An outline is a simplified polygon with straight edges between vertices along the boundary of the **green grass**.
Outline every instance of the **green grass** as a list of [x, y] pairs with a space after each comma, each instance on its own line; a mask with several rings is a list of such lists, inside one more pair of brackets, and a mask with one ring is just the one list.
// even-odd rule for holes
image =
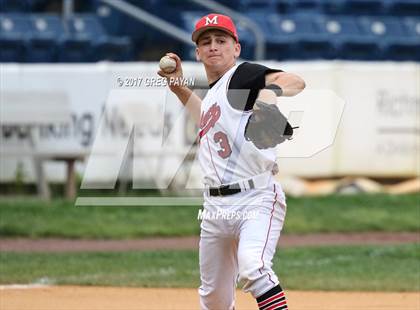
[[[0, 284], [18, 283], [39, 283], [87, 285], [162, 287], [195, 287], [199, 286], [198, 253], [194, 251], [157, 251], [153, 252], [91, 253], [61, 253], [57, 254], [13, 253], [0, 253]], [[410, 244], [395, 246], [362, 246], [283, 249], [276, 254], [274, 261], [274, 268], [285, 288], [297, 290], [390, 291], [420, 291], [420, 253], [419, 245]]]
[[38, 201], [23, 201], [15, 203], [9, 203], [1, 202], [0, 207], [0, 236], [41, 238], [46, 237], [81, 238], [105, 238], [122, 239], [149, 236], [177, 236], [198, 234], [199, 226], [197, 219], [197, 214], [199, 207], [101, 207], [76, 207], [71, 203], [63, 201], [55, 201], [48, 205]]
[[363, 194], [361, 195], [340, 196], [336, 195], [326, 197], [290, 199], [288, 201], [288, 212], [285, 227], [285, 232], [302, 233], [325, 232], [348, 232], [371, 231], [386, 231], [390, 232], [407, 231], [420, 231], [420, 194], [400, 195], [374, 194], [376, 195]]
[[[9, 200], [0, 202], [0, 236], [41, 238], [46, 237], [81, 238], [111, 238], [115, 239], [151, 236], [174, 236], [197, 235], [199, 231], [199, 223], [197, 219], [197, 213], [200, 206], [179, 206], [169, 207], [161, 206], [139, 207], [75, 207], [72, 203], [59, 200], [54, 201], [48, 205], [37, 200], [21, 200], [13, 201]], [[288, 211], [285, 227], [285, 233], [353, 232], [372, 231], [386, 231], [390, 232], [409, 231], [420, 231], [420, 194], [401, 195], [395, 196], [382, 194], [378, 195], [362, 195], [292, 198], [288, 200]]]

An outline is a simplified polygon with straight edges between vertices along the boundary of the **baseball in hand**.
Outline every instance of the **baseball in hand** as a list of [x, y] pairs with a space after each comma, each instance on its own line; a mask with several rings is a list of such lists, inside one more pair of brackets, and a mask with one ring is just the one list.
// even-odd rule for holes
[[159, 65], [160, 69], [164, 72], [167, 73], [171, 73], [175, 71], [176, 69], [176, 61], [172, 58], [168, 56], [163, 56], [160, 60]]

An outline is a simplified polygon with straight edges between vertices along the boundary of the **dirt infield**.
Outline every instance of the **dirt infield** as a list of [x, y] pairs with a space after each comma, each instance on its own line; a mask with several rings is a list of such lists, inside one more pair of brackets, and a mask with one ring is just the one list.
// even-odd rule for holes
[[[136, 288], [86, 287], [65, 286], [61, 287], [23, 288], [0, 287], [0, 309], [5, 310], [92, 310], [160, 310], [164, 309], [181, 310], [198, 309], [198, 299], [197, 290], [193, 289]], [[361, 292], [311, 292], [287, 291], [290, 310], [345, 310], [355, 309], [374, 310], [393, 309], [416, 310], [420, 309], [420, 293], [387, 293], [373, 292], [369, 293]], [[249, 294], [237, 291], [236, 310], [257, 309], [255, 302]]]
[[[144, 250], [181, 249], [198, 249], [199, 237], [193, 236], [191, 237], [151, 238], [128, 240], [88, 240], [50, 239], [38, 239], [4, 238], [0, 238], [0, 251], [27, 252], [66, 252], [89, 251], [140, 251]], [[378, 232], [369, 232], [365, 233], [332, 233], [300, 235], [285, 235], [280, 238], [279, 247], [319, 246], [324, 245], [351, 245], [372, 244], [376, 245], [383, 244], [395, 244], [420, 242], [420, 234], [409, 232], [398, 233]]]

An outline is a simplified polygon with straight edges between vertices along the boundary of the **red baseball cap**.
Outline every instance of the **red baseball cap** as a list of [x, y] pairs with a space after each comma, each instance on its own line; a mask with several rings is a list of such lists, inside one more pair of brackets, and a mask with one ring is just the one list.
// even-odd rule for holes
[[195, 30], [192, 34], [192, 41], [196, 42], [201, 34], [206, 31], [212, 29], [216, 29], [224, 31], [231, 35], [238, 43], [238, 37], [236, 28], [231, 18], [228, 16], [220, 14], [216, 14], [212, 13], [202, 17], [198, 21], [195, 26]]

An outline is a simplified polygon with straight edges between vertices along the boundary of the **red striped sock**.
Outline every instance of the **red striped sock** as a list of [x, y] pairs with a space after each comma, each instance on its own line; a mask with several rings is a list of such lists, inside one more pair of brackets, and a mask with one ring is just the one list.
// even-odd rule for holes
[[260, 310], [287, 310], [288, 308], [285, 295], [279, 284], [261, 296], [257, 298], [257, 300], [258, 306]]

